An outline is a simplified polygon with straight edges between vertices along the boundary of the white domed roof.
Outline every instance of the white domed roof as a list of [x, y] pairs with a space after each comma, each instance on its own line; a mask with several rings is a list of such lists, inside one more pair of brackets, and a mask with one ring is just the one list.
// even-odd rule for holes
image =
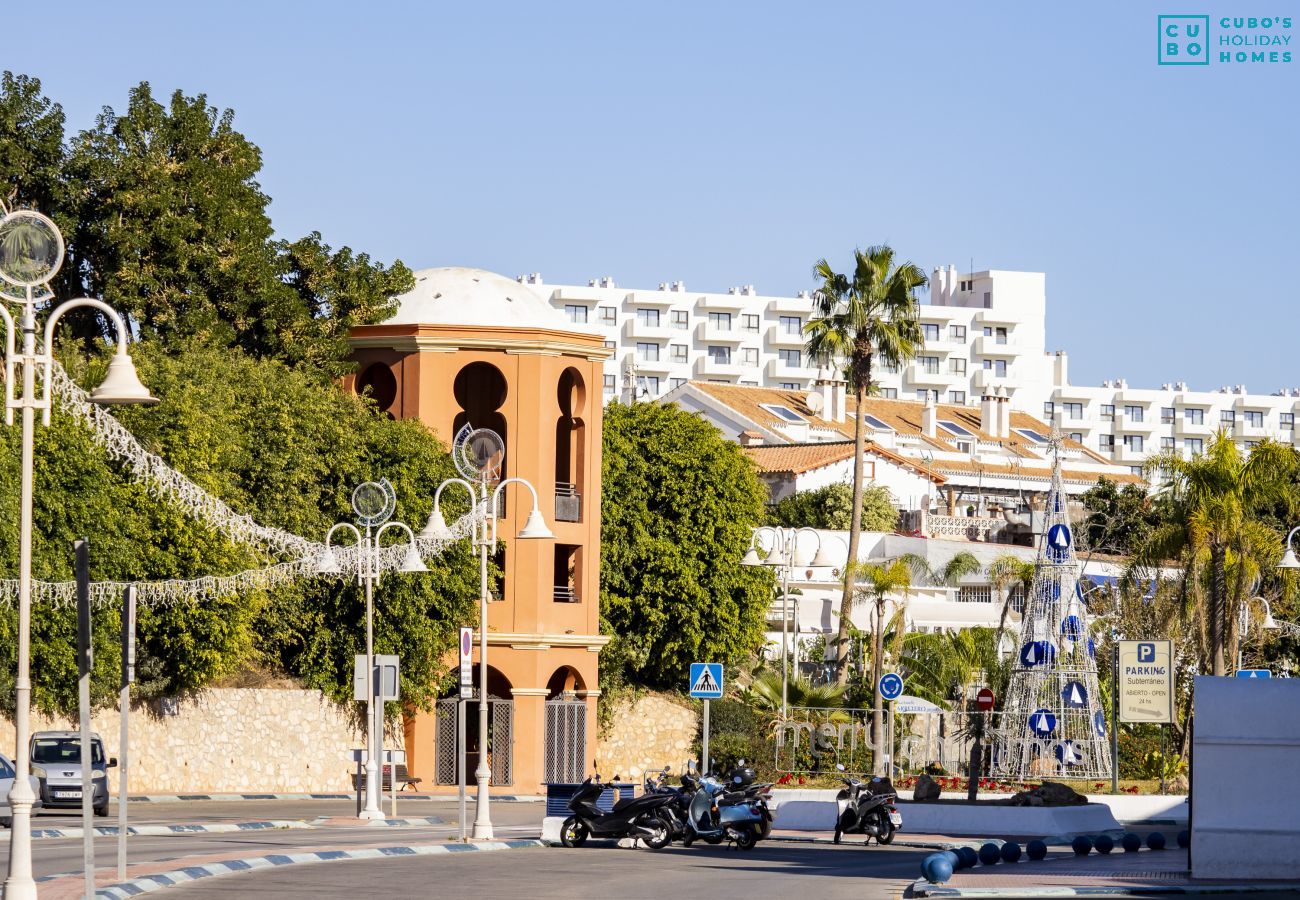
[[557, 330], [579, 330], [529, 286], [487, 270], [459, 267], [443, 267], [415, 271], [416, 285], [413, 290], [398, 297], [400, 305], [395, 315], [382, 324], [437, 324], [542, 328]]

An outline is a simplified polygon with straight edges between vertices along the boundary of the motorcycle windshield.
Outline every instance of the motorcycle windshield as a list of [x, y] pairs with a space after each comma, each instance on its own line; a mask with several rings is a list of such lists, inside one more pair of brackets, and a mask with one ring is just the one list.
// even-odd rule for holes
[[698, 824], [707, 822], [712, 807], [712, 803], [710, 798], [705, 791], [699, 791], [691, 801], [689, 809], [692, 821]]

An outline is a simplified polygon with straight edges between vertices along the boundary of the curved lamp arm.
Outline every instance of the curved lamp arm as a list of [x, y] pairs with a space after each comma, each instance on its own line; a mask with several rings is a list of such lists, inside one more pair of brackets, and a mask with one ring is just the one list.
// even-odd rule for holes
[[397, 570], [399, 573], [410, 574], [428, 571], [416, 548], [416, 536], [410, 527], [401, 521], [391, 521], [381, 525], [374, 536], [376, 551], [381, 546], [380, 541], [383, 533], [390, 528], [397, 528], [406, 532], [409, 541], [404, 560]]
[[423, 539], [432, 540], [449, 538], [451, 534], [440, 508], [441, 495], [444, 489], [451, 485], [459, 485], [465, 488], [470, 498], [471, 514], [477, 512], [478, 500], [473, 485], [466, 480], [459, 478], [450, 478], [442, 482], [435, 491], [433, 507], [425, 526], [419, 536]]
[[760, 536], [766, 534], [772, 537], [772, 548], [775, 552], [777, 542], [780, 538], [780, 530], [774, 526], [758, 526], [752, 530], [749, 546], [741, 561], [741, 565], [752, 566], [761, 566], [766, 564], [764, 559], [758, 556], [758, 549], [762, 546], [759, 540]]
[[517, 537], [525, 539], [554, 537], [547, 527], [540, 512], [538, 491], [530, 482], [520, 477], [511, 477], [500, 482], [493, 492], [488, 512], [491, 523], [491, 532], [489, 541], [494, 547], [497, 539], [496, 535], [498, 499], [501, 492], [507, 485], [514, 483], [520, 484], [527, 488], [532, 497], [533, 507], [523, 529], [518, 533]]
[[[357, 547], [361, 546], [364, 539], [359, 529], [350, 523], [340, 522], [331, 527], [326, 536], [325, 543], [325, 549], [316, 564], [316, 574], [322, 575], [331, 574], [339, 574], [341, 570], [336, 557], [333, 552], [332, 540], [334, 533], [340, 529], [348, 529], [355, 535]], [[358, 554], [358, 577], [360, 580], [362, 574], [360, 569], [364, 554]]]
[[42, 398], [43, 404], [42, 421], [47, 427], [50, 423], [51, 384], [50, 371], [53, 361], [53, 340], [57, 324], [66, 313], [79, 308], [94, 308], [105, 314], [113, 324], [117, 340], [117, 347], [114, 359], [110, 364], [110, 378], [116, 365], [130, 369], [129, 378], [142, 395], [129, 400], [104, 400], [100, 402], [156, 402], [139, 383], [127, 352], [127, 330], [124, 320], [118, 312], [102, 300], [95, 298], [83, 297], [68, 301], [56, 307], [46, 322], [44, 352], [37, 358], [43, 365], [43, 381]]
[[6, 398], [5, 421], [7, 425], [13, 425], [14, 389], [15, 378], [14, 373], [16, 349], [16, 333], [14, 320], [6, 307], [0, 304], [0, 316], [3, 320], [6, 332], [5, 355], [4, 368], [6, 386], [5, 390]]
[[375, 543], [376, 547], [380, 546], [380, 538], [384, 532], [390, 528], [397, 528], [403, 530], [407, 533], [408, 539], [413, 543], [415, 539], [415, 535], [410, 527], [404, 523], [399, 521], [390, 521], [380, 526], [375, 535]]

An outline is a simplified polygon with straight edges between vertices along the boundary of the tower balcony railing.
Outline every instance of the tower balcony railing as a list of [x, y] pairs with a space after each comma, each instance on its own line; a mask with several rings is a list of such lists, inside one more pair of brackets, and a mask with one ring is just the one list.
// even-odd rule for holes
[[574, 483], [564, 482], [557, 482], [555, 490], [555, 511], [554, 516], [557, 521], [568, 522], [581, 522], [581, 497]]
[[555, 586], [553, 589], [553, 601], [558, 602], [575, 603], [579, 602], [579, 598], [574, 587], [570, 586]]

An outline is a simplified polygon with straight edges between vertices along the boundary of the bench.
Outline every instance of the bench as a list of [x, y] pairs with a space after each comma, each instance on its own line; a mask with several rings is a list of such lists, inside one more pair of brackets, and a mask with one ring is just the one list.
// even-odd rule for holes
[[[397, 764], [395, 775], [393, 764], [385, 763], [382, 768], [381, 784], [380, 788], [381, 792], [388, 792], [392, 790], [394, 776], [401, 792], [409, 787], [414, 785], [418, 791], [418, 785], [422, 782], [421, 778], [410, 776], [406, 765], [401, 763]], [[351, 777], [354, 790], [365, 791], [366, 775], [364, 771], [358, 773], [353, 773]]]

